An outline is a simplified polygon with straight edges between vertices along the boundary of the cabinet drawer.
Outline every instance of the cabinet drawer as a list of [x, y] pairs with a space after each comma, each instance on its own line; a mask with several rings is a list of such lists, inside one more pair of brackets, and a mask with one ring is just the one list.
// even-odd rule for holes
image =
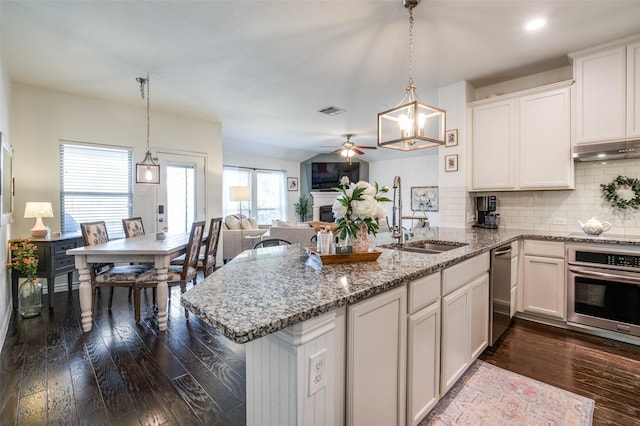
[[537, 240], [524, 240], [524, 255], [530, 255], [547, 257], [560, 258], [564, 258], [564, 248], [565, 250], [564, 242], [557, 242]]
[[71, 240], [63, 241], [52, 244], [52, 248], [54, 255], [66, 255], [66, 251], [80, 246], [80, 238], [75, 240]]
[[409, 283], [408, 292], [409, 314], [412, 314], [434, 302], [440, 297], [440, 282], [441, 276], [439, 272], [420, 278]]
[[54, 264], [54, 269], [53, 267], [55, 273], [62, 273], [66, 271], [71, 271], [75, 269], [75, 260], [74, 256], [65, 256], [56, 258]]
[[446, 269], [442, 273], [442, 294], [443, 296], [457, 289], [481, 275], [485, 273], [489, 270], [490, 262], [490, 255], [488, 251], [473, 258], [464, 261], [458, 264]]

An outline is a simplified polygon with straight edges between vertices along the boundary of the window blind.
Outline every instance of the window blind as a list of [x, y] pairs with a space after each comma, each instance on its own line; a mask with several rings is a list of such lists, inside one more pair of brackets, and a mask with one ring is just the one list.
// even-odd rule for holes
[[133, 154], [131, 148], [105, 146], [64, 141], [60, 143], [61, 232], [80, 232], [79, 224], [84, 222], [105, 221], [110, 239], [123, 238], [124, 234], [122, 226], [122, 218], [132, 217], [133, 181]]

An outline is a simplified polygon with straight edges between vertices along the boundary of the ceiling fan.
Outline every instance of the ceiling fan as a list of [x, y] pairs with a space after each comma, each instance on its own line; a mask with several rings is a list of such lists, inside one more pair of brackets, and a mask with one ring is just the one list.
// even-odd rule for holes
[[364, 152], [360, 149], [377, 149], [376, 147], [368, 146], [358, 146], [353, 143], [350, 138], [354, 136], [353, 134], [345, 134], [347, 140], [343, 143], [341, 147], [333, 152], [338, 153], [344, 157], [348, 158], [350, 164], [352, 157], [356, 154], [364, 155]]

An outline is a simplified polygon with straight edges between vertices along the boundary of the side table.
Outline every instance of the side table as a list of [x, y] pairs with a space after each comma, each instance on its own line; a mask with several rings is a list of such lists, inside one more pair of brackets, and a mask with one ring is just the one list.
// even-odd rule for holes
[[[47, 278], [49, 309], [53, 308], [53, 297], [55, 286], [55, 277], [67, 273], [68, 289], [72, 290], [73, 273], [76, 269], [74, 256], [70, 256], [66, 254], [67, 250], [83, 246], [83, 240], [81, 234], [74, 233], [72, 234], [64, 234], [59, 237], [43, 238], [31, 238], [32, 242], [37, 246], [36, 253], [39, 259], [38, 268], [38, 277]], [[23, 276], [16, 271], [12, 271], [12, 292], [14, 309], [17, 309], [18, 300], [18, 278]]]

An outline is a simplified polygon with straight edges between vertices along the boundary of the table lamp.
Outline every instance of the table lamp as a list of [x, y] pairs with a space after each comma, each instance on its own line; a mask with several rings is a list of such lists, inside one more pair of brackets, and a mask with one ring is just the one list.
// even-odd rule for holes
[[27, 202], [25, 208], [24, 218], [37, 218], [34, 226], [31, 230], [31, 236], [35, 238], [47, 237], [48, 230], [41, 219], [44, 217], [54, 217], [51, 202]]

